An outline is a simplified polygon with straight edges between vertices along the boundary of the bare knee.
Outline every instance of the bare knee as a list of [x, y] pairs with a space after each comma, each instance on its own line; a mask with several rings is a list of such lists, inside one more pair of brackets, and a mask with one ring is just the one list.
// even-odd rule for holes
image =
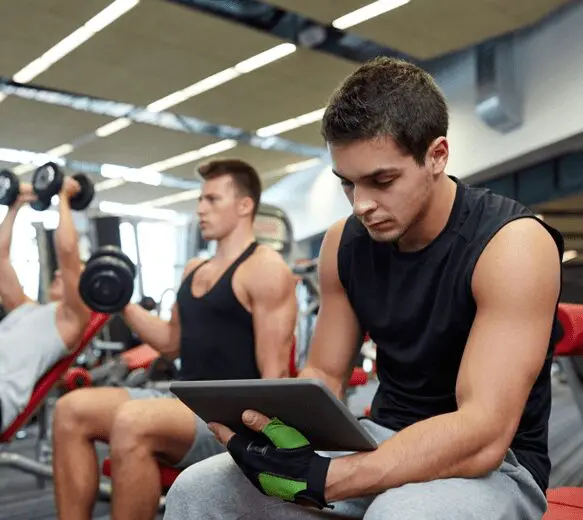
[[121, 406], [116, 414], [113, 424], [110, 441], [110, 453], [112, 458], [118, 458], [139, 450], [146, 452], [153, 451], [148, 441], [150, 432], [152, 426], [152, 421], [148, 414], [144, 413], [144, 403], [139, 401], [129, 401]]
[[55, 406], [54, 417], [54, 423], [53, 428], [56, 435], [65, 434], [66, 436], [85, 433], [87, 430], [88, 417], [84, 405], [86, 401], [85, 390], [76, 390], [58, 399]]

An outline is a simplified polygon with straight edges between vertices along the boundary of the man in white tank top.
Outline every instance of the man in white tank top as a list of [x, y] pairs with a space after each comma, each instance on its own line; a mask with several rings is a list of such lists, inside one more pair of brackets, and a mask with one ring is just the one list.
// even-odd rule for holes
[[78, 287], [82, 268], [78, 247], [78, 236], [73, 222], [69, 200], [80, 191], [80, 183], [66, 176], [59, 194], [59, 224], [54, 234], [56, 254], [59, 268], [50, 287], [48, 304], [41, 305], [26, 296], [10, 260], [10, 249], [14, 222], [22, 206], [36, 199], [30, 184], [21, 183], [20, 194], [17, 200], [9, 209], [4, 219], [0, 224], [0, 299], [7, 315], [0, 323], [0, 433], [8, 427], [28, 403], [37, 380], [54, 364], [77, 346], [87, 326], [91, 313], [80, 297]]

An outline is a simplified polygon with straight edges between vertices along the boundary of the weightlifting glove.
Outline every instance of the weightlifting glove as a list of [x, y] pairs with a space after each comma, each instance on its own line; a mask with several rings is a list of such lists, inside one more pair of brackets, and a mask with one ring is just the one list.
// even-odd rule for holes
[[268, 496], [272, 496], [301, 505], [314, 506], [320, 509], [334, 507], [327, 504], [324, 494], [327, 473], [331, 459], [316, 454], [309, 442], [299, 431], [274, 418], [267, 425], [260, 434], [253, 432], [234, 435], [227, 444], [227, 449], [241, 470], [259, 491]]

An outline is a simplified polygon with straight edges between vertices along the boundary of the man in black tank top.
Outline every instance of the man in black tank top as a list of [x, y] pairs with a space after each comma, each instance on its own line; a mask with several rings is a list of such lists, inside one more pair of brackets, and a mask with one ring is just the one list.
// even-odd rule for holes
[[[277, 378], [287, 376], [296, 319], [295, 282], [290, 269], [276, 251], [255, 241], [253, 223], [262, 190], [258, 174], [250, 165], [235, 159], [214, 161], [200, 168], [204, 183], [197, 209], [203, 238], [217, 241], [216, 253], [211, 260], [192, 259], [187, 263], [169, 324], [136, 304], [131, 304], [123, 311], [124, 318], [141, 339], [169, 359], [181, 358], [179, 377], [186, 380], [221, 379]], [[156, 517], [161, 490], [157, 458], [182, 468], [224, 450], [201, 419], [170, 393], [138, 388], [95, 388], [74, 391], [57, 402], [54, 429], [55, 448], [54, 465], [59, 519], [85, 520], [90, 518], [99, 475], [93, 442], [101, 439], [110, 443], [113, 489], [112, 518], [150, 520]]]
[[[377, 451], [332, 458], [304, 450], [273, 456], [272, 449], [256, 440], [252, 449], [242, 450], [243, 438], [219, 426], [216, 433], [229, 447], [243, 472], [234, 472], [227, 457], [216, 458], [215, 469], [192, 467], [178, 479], [167, 498], [167, 519], [212, 518], [321, 518], [314, 512], [291, 505], [249, 490], [235, 512], [232, 496], [251, 488], [244, 475], [267, 494], [256, 476], [271, 474], [289, 480], [283, 500], [334, 506], [333, 513], [369, 520], [540, 520], [546, 508], [545, 494], [550, 468], [547, 450], [547, 426], [550, 410], [550, 366], [553, 349], [551, 338], [560, 291], [563, 242], [559, 233], [545, 225], [521, 204], [445, 175], [448, 158], [448, 110], [443, 96], [428, 73], [411, 64], [383, 57], [360, 67], [333, 95], [323, 117], [322, 132], [331, 153], [333, 169], [353, 207], [353, 216], [332, 226], [324, 239], [320, 259], [321, 308], [308, 362], [300, 377], [318, 377], [340, 396], [365, 332], [377, 343], [377, 367], [380, 384], [372, 405], [372, 416], [360, 422], [380, 442]], [[248, 425], [259, 432], [270, 420], [257, 414]], [[205, 483], [204, 501], [186, 494]], [[289, 489], [303, 489], [290, 497]]]

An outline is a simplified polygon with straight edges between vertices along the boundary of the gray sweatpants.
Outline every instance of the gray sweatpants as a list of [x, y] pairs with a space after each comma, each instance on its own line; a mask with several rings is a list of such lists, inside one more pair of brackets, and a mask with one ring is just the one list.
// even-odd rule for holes
[[[197, 519], [244, 520], [290, 519], [307, 520], [349, 518], [363, 518], [367, 520], [540, 520], [546, 510], [546, 498], [529, 472], [519, 464], [510, 451], [501, 466], [486, 477], [473, 479], [452, 478], [407, 485], [387, 491], [374, 497], [336, 502], [334, 511], [326, 512], [300, 507], [262, 494], [250, 483], [232, 460], [229, 454], [218, 455], [191, 466], [179, 476], [167, 495], [165, 520], [193, 520]], [[378, 441], [384, 441], [395, 433], [365, 419], [361, 422]]]

